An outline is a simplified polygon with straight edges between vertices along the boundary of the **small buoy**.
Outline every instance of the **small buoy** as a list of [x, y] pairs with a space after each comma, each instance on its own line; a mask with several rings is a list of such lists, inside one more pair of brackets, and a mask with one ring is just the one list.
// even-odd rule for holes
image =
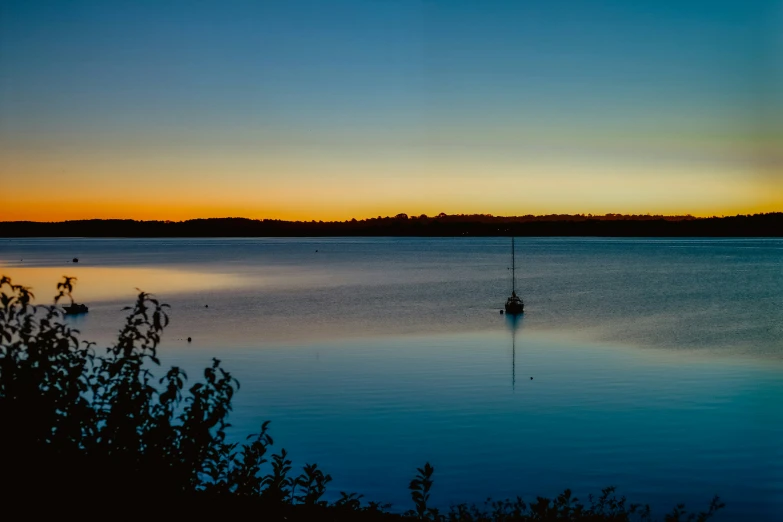
[[205, 305], [205, 308], [208, 308], [208, 305]]
[[533, 378], [531, 375], [530, 380], [533, 380]]
[[77, 263], [79, 262], [78, 258], [73, 258], [73, 263]]
[[190, 338], [189, 336], [187, 339], [188, 342], [191, 342], [192, 340], [191, 336]]

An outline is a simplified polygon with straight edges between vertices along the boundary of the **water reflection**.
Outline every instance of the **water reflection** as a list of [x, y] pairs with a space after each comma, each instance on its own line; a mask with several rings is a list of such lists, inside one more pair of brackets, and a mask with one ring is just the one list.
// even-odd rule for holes
[[523, 324], [524, 315], [520, 314], [505, 314], [506, 327], [511, 331], [512, 343], [512, 391], [515, 391], [515, 365], [516, 339], [517, 331], [521, 329]]
[[[76, 239], [24, 239], [0, 242], [0, 269], [20, 283], [33, 286], [39, 302], [50, 302], [56, 282], [65, 274], [79, 277], [74, 298], [89, 305], [91, 317], [97, 300], [127, 303], [135, 299], [136, 287], [155, 294], [171, 305], [193, 329], [210, 319], [208, 333], [218, 328], [238, 342], [285, 339], [293, 342], [322, 335], [345, 338], [381, 333], [396, 334], [487, 330], [497, 325], [497, 300], [507, 293], [507, 238], [365, 238], [253, 239], [80, 240]], [[609, 240], [540, 238], [519, 240], [523, 269], [519, 274], [531, 315], [526, 318], [526, 333], [554, 331], [581, 340], [670, 349], [698, 348], [706, 355], [717, 352], [783, 358], [783, 318], [778, 298], [783, 292], [783, 280], [780, 276], [783, 246], [780, 240]], [[291, 322], [291, 317], [306, 317], [313, 327], [304, 332]], [[209, 314], [204, 314], [204, 302], [210, 303]]]
[[317, 284], [326, 276], [277, 267], [266, 267], [263, 273], [248, 274], [236, 271], [220, 271], [204, 266], [133, 267], [125, 266], [87, 266], [74, 264], [69, 266], [38, 266], [34, 267], [0, 266], [3, 275], [7, 275], [15, 282], [32, 288], [39, 303], [49, 302], [56, 292], [56, 284], [66, 275], [78, 279], [74, 285], [74, 297], [78, 302], [113, 301], [132, 302], [141, 290], [153, 293], [165, 299], [178, 294], [206, 293], [220, 290], [229, 291], [252, 288], [270, 290], [284, 288], [303, 288], [310, 284]]
[[88, 302], [114, 300], [132, 301], [140, 290], [152, 291], [159, 295], [168, 295], [194, 291], [194, 289], [203, 290], [237, 287], [241, 286], [241, 279], [231, 274], [211, 273], [171, 268], [127, 267], [102, 267], [73, 265], [56, 267], [2, 267], [3, 274], [8, 275], [15, 282], [32, 288], [39, 303], [46, 303], [55, 295], [57, 283], [66, 275], [78, 278], [74, 285], [74, 298], [79, 302]]
[[[524, 278], [529, 311], [523, 316], [499, 316], [497, 304], [507, 293], [506, 239], [370, 239], [304, 240], [169, 241], [23, 242], [13, 248], [0, 245], [0, 266], [18, 283], [34, 286], [38, 302], [50, 302], [57, 281], [65, 274], [79, 277], [73, 297], [90, 305], [89, 315], [71, 318], [88, 339], [111, 345], [138, 287], [155, 293], [173, 307], [161, 350], [164, 364], [184, 367], [193, 378], [217, 355], [242, 385], [230, 418], [237, 441], [256, 431], [260, 421], [271, 419], [275, 435], [295, 457], [320, 464], [335, 477], [334, 490], [363, 491], [369, 498], [407, 507], [409, 472], [429, 460], [439, 470], [433, 502], [442, 508], [452, 501], [482, 501], [487, 495], [558, 494], [565, 486], [586, 494], [615, 483], [629, 496], [668, 510], [675, 500], [697, 505], [718, 492], [728, 501], [727, 519], [777, 520], [781, 505], [783, 419], [777, 398], [783, 395], [783, 318], [778, 296], [783, 295], [779, 241], [751, 251], [737, 242], [714, 241], [690, 250], [684, 241], [525, 240]], [[516, 338], [520, 339], [520, 394], [516, 394]], [[64, 246], [79, 259], [79, 265], [64, 264]], [[746, 354], [766, 356], [762, 363], [746, 358]], [[24, 257], [24, 266], [9, 263]]]
[[87, 314], [79, 313], [81, 314], [73, 314], [65, 315], [65, 319], [67, 320], [70, 327], [75, 328], [81, 331], [85, 325], [89, 324], [87, 321]]

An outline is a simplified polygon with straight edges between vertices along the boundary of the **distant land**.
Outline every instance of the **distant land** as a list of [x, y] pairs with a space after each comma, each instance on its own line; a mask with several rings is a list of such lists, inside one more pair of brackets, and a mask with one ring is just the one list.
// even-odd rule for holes
[[608, 214], [604, 215], [532, 215], [508, 217], [485, 215], [465, 215], [409, 216], [401, 213], [395, 216], [343, 221], [288, 221], [268, 219], [224, 218], [196, 219], [177, 222], [170, 221], [102, 220], [79, 220], [59, 222], [38, 222], [26, 221], [0, 222], [0, 237], [318, 237], [341, 236], [415, 236], [438, 237], [477, 236], [589, 236], [622, 237], [783, 237], [783, 212], [761, 214], [700, 218], [689, 216], [633, 215]]

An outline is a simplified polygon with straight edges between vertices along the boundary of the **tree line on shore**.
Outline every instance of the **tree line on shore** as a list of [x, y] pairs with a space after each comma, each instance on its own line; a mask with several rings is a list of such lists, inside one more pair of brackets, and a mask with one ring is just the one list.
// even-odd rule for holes
[[611, 214], [596, 216], [590, 214], [504, 217], [487, 215], [465, 215], [409, 216], [403, 213], [393, 216], [341, 221], [290, 221], [270, 219], [225, 218], [196, 219], [181, 221], [139, 221], [127, 219], [101, 219], [54, 222], [17, 221], [0, 223], [0, 237], [325, 237], [348, 236], [400, 236], [449, 237], [472, 236], [591, 236], [626, 237], [783, 237], [783, 212], [773, 213], [702, 218], [690, 216], [629, 215]]

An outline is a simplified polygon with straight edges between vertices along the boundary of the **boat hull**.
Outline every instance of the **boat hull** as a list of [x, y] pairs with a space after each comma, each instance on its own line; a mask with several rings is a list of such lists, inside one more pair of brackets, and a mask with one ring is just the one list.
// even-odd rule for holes
[[89, 312], [88, 311], [88, 306], [81, 304], [75, 304], [63, 307], [65, 315], [75, 315]]
[[508, 314], [522, 314], [524, 311], [524, 303], [519, 298], [515, 297], [510, 297], [507, 301], [505, 305], [505, 312]]

